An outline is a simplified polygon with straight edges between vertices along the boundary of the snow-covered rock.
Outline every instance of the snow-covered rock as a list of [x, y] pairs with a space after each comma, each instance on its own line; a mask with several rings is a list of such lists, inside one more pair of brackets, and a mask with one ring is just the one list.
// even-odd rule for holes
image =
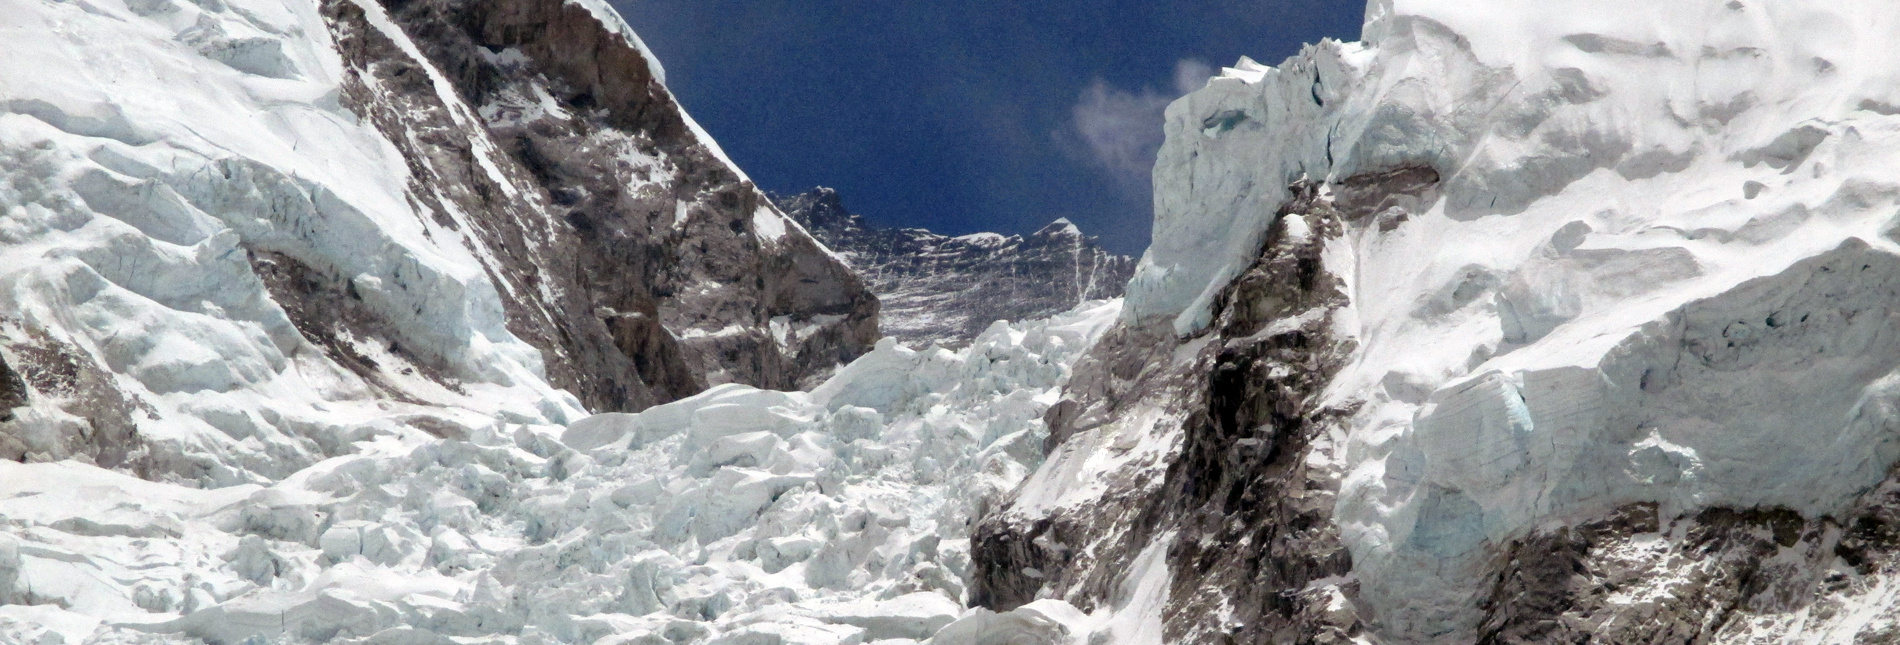
[[1373, 0], [1361, 43], [1323, 42], [1271, 69], [1245, 59], [1171, 106], [1156, 173], [1156, 238], [1130, 285], [1123, 320], [1083, 362], [1051, 421], [1059, 446], [1008, 506], [976, 528], [977, 602], [1000, 612], [1053, 597], [1098, 617], [1140, 553], [1169, 541], [1174, 594], [1152, 615], [1167, 616], [1166, 641], [1371, 639], [1377, 642], [1626, 642], [1663, 634], [1709, 641], [1844, 642], [1892, 633], [1893, 469], [1900, 426], [1892, 394], [1900, 348], [1893, 344], [1896, 186], [1890, 177], [1900, 132], [1892, 56], [1900, 35], [1900, 10], [1889, 3], [1796, 1], [1654, 3], [1595, 0], [1537, 3]]
[[934, 343], [954, 348], [968, 343], [996, 320], [1033, 320], [1064, 312], [1085, 301], [1121, 297], [1135, 264], [1133, 258], [1109, 253], [1064, 218], [1026, 236], [979, 233], [951, 237], [916, 228], [880, 229], [845, 208], [837, 191], [820, 186], [802, 194], [773, 197], [782, 209], [857, 270], [881, 302], [880, 316], [884, 334], [918, 347]]
[[153, 478], [215, 486], [273, 481], [375, 434], [458, 436], [500, 417], [516, 423], [561, 424], [596, 410], [636, 410], [730, 381], [784, 389], [814, 383], [876, 340], [876, 302], [846, 266], [775, 210], [674, 103], [646, 52], [618, 20], [560, 0], [402, 3], [396, 11], [367, 0], [120, 1], [81, 4], [12, 0], [0, 5], [0, 29], [12, 51], [0, 74], [0, 336], [0, 457], [34, 460], [79, 458]]

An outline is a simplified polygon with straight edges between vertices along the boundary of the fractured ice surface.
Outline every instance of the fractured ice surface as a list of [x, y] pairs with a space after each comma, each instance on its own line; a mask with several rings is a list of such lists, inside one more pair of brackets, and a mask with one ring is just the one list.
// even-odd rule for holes
[[[494, 283], [478, 259], [483, 245], [464, 228], [422, 215], [405, 193], [406, 163], [381, 134], [338, 105], [343, 64], [329, 48], [314, 2], [108, 3], [98, 6], [11, 0], [0, 7], [0, 28], [14, 52], [0, 69], [0, 255], [0, 324], [26, 379], [38, 392], [14, 426], [26, 440], [0, 447], [9, 458], [86, 458], [160, 479], [216, 486], [265, 482], [307, 465], [368, 434], [427, 431], [402, 419], [407, 411], [422, 425], [447, 427], [501, 415], [521, 422], [560, 423], [583, 414], [575, 397], [546, 385], [540, 353], [511, 333]], [[374, 336], [340, 338], [328, 349], [301, 335], [254, 266], [267, 258], [296, 263], [315, 277], [338, 280], [356, 303], [389, 325]], [[336, 363], [341, 346], [387, 376], [378, 385]]]
[[914, 351], [887, 341], [811, 393], [765, 391], [732, 384], [637, 414], [597, 414], [569, 425], [494, 423], [472, 427], [467, 441], [384, 434], [273, 483], [206, 490], [149, 482], [79, 463], [0, 463], [0, 515], [9, 523], [0, 554], [0, 589], [34, 605], [0, 612], [0, 641], [62, 633], [67, 642], [159, 642], [185, 636], [216, 644], [307, 639], [371, 643], [435, 643], [448, 636], [480, 642], [647, 643], [845, 643], [923, 640], [963, 616], [969, 521], [991, 500], [1016, 485], [1041, 459], [1042, 418], [1076, 357], [1119, 315], [1119, 302], [1094, 302], [1048, 321], [994, 325], [967, 349]]

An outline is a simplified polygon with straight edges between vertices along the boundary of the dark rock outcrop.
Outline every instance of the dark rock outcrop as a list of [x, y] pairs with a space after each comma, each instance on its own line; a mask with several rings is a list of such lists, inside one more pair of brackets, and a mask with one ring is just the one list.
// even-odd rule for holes
[[[129, 469], [143, 476], [154, 470], [137, 427], [137, 419], [150, 414], [142, 402], [122, 392], [111, 370], [80, 348], [36, 329], [28, 328], [19, 336], [3, 339], [14, 364], [10, 366], [0, 357], [0, 458], [18, 461], [82, 458], [104, 467]], [[52, 428], [35, 432], [24, 427], [19, 408], [31, 404], [69, 411], [65, 418], [37, 421]]]
[[4, 357], [0, 357], [0, 422], [9, 421], [15, 417], [13, 409], [24, 406], [28, 403], [28, 393], [25, 383], [19, 376], [6, 362]]
[[820, 187], [801, 194], [773, 197], [782, 209], [859, 271], [881, 302], [884, 333], [919, 347], [933, 342], [953, 348], [967, 343], [996, 320], [1018, 321], [1042, 318], [1068, 310], [1083, 301], [1120, 297], [1134, 269], [1134, 258], [1109, 253], [1069, 222], [1060, 219], [1027, 236], [987, 233], [950, 237], [915, 228], [891, 229], [877, 227], [845, 209], [836, 190]]
[[[1351, 354], [1352, 344], [1332, 337], [1332, 315], [1347, 304], [1342, 282], [1319, 262], [1325, 240], [1342, 233], [1343, 215], [1311, 185], [1300, 185], [1252, 267], [1227, 285], [1218, 301], [1214, 324], [1204, 336], [1180, 342], [1165, 325], [1112, 330], [1078, 365], [1064, 400], [1049, 412], [1051, 462], [1087, 459], [1090, 449], [1127, 452], [1107, 437], [1140, 429], [1123, 427], [1132, 408], [1161, 410], [1180, 424], [1173, 447], [1112, 470], [1099, 501], [1084, 512], [1004, 509], [984, 518], [973, 531], [973, 603], [1004, 611], [1041, 597], [1065, 598], [1085, 611], [1111, 601], [1142, 550], [1164, 547], [1172, 579], [1165, 625], [1165, 642], [1345, 643], [1364, 628], [1353, 611], [1330, 602], [1338, 587], [1313, 583], [1347, 574], [1352, 566], [1331, 517], [1340, 474], [1311, 461], [1312, 440], [1351, 411], [1322, 406], [1319, 395]], [[1295, 234], [1283, 223], [1289, 215], [1301, 215], [1309, 230]]]
[[[349, 69], [344, 103], [395, 142], [412, 165], [411, 198], [447, 226], [462, 212], [474, 234], [496, 251], [488, 270], [502, 289], [511, 331], [547, 353], [549, 378], [595, 410], [635, 410], [729, 381], [782, 390], [809, 386], [869, 347], [877, 339], [877, 301], [850, 270], [784, 217], [693, 128], [638, 46], [583, 6], [555, 0], [500, 1], [386, 1], [390, 16], [429, 58], [416, 61], [371, 26], [352, 2], [325, 2], [326, 17]], [[429, 66], [441, 71], [465, 106], [444, 104], [433, 85]], [[484, 138], [465, 135], [469, 128], [483, 129], [503, 150], [489, 157]]]

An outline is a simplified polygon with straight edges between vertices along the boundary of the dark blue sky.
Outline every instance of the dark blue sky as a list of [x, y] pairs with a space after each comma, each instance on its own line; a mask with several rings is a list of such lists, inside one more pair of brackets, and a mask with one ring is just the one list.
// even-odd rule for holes
[[874, 2], [867, 0], [613, 0], [666, 66], [670, 86], [691, 113], [755, 181], [768, 190], [791, 193], [821, 184], [839, 189], [847, 207], [884, 226], [921, 226], [946, 234], [1030, 232], [1058, 217], [1067, 217], [1120, 253], [1137, 253], [1146, 246], [1152, 216], [1146, 172], [1160, 138], [1160, 109], [1186, 85], [1197, 85], [1213, 67], [1230, 65], [1242, 54], [1273, 65], [1321, 37], [1357, 40], [1365, 0], [1155, 0]]

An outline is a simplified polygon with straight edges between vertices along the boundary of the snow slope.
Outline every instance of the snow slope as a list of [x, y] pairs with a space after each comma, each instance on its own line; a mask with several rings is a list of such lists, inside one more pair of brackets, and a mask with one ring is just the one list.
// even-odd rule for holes
[[967, 526], [986, 505], [1018, 483], [1041, 458], [1042, 412], [1053, 402], [1073, 360], [1119, 315], [1119, 301], [1094, 302], [1046, 321], [994, 325], [967, 349], [914, 351], [887, 341], [811, 393], [766, 391], [732, 384], [636, 414], [595, 414], [565, 427], [492, 421], [460, 440], [384, 435], [272, 483], [205, 490], [151, 482], [79, 463], [0, 463], [0, 513], [7, 517], [0, 571], [15, 604], [0, 607], [0, 641], [80, 643], [163, 642], [186, 636], [212, 642], [436, 643], [447, 637], [493, 643], [845, 643], [926, 638], [961, 616], [969, 560]]

